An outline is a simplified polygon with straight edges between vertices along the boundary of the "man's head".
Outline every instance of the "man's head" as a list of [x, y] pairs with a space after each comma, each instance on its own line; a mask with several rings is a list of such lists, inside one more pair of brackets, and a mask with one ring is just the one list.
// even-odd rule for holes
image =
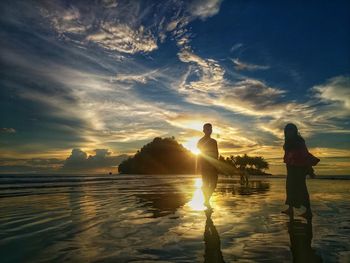
[[204, 132], [206, 136], [210, 136], [212, 132], [212, 125], [209, 123], [205, 123], [203, 126], [203, 132]]

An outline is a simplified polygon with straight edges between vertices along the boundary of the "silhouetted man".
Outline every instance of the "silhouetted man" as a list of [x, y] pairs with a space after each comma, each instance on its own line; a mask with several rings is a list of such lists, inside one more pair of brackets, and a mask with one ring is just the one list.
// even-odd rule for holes
[[209, 122], [203, 125], [203, 131], [205, 135], [198, 141], [197, 147], [201, 152], [199, 162], [201, 172], [202, 176], [203, 186], [203, 192], [205, 199], [205, 206], [210, 207], [209, 201], [215, 189], [217, 184], [218, 176], [217, 170], [215, 165], [216, 165], [218, 157], [218, 150], [217, 143], [215, 139], [211, 138], [212, 130], [212, 126]]

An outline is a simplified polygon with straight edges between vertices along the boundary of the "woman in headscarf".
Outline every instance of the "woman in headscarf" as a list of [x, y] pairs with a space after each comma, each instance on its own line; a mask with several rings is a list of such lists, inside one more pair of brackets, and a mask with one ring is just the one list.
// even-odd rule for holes
[[293, 207], [298, 208], [302, 205], [306, 208], [306, 211], [300, 215], [306, 218], [311, 218], [312, 214], [308, 190], [306, 184], [306, 176], [314, 177], [314, 174], [312, 166], [315, 166], [320, 160], [310, 153], [309, 153], [304, 140], [299, 133], [296, 125], [289, 123], [284, 127], [285, 142], [283, 147], [285, 152], [284, 157], [284, 163], [286, 163], [287, 172], [286, 187], [286, 200], [285, 202], [289, 207], [282, 212], [291, 216], [293, 215]]

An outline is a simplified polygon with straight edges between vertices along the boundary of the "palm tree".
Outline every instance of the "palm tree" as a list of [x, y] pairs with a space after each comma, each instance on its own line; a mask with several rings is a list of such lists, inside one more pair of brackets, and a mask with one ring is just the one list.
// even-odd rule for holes
[[269, 168], [269, 165], [267, 161], [262, 157], [258, 156], [259, 157], [254, 157], [254, 165], [257, 170], [265, 170]]
[[238, 156], [240, 155], [235, 156], [231, 155], [231, 156], [226, 158], [226, 160], [224, 157], [220, 157], [220, 161], [227, 163], [237, 169], [241, 171], [241, 173], [245, 173], [248, 172], [252, 174], [263, 174], [265, 169], [266, 171], [269, 167], [268, 163], [263, 157], [259, 156], [253, 157], [249, 156], [246, 154], [242, 155], [244, 156]]

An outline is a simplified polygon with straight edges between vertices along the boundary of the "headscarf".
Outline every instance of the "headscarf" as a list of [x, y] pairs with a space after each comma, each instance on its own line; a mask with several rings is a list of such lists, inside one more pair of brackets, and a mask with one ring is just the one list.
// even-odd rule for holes
[[[300, 147], [305, 144], [305, 141], [299, 133], [296, 125], [292, 123], [288, 123], [284, 128], [285, 142], [283, 146], [283, 149], [286, 151], [292, 150]], [[286, 132], [287, 130], [290, 131], [292, 131], [292, 135], [289, 137], [286, 136]]]

